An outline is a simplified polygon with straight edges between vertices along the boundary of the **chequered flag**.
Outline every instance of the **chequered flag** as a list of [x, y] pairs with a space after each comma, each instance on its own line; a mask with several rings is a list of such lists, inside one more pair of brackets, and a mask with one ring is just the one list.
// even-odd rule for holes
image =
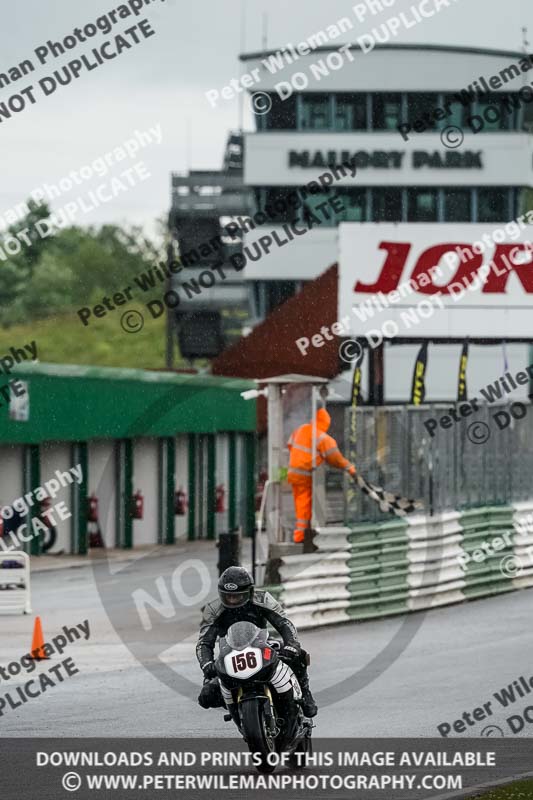
[[379, 505], [381, 511], [386, 512], [393, 513], [401, 517], [423, 508], [423, 504], [419, 501], [402, 497], [402, 496], [386, 491], [382, 488], [367, 481], [358, 473], [356, 477], [356, 481], [360, 489]]

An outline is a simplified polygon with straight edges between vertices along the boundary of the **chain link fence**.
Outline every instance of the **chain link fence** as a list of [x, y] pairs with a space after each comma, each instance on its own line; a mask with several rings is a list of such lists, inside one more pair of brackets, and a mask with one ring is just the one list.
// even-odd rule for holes
[[[400, 495], [422, 500], [426, 513], [432, 514], [448, 510], [458, 510], [488, 505], [502, 505], [533, 499], [533, 412], [530, 403], [508, 403], [481, 407], [462, 419], [458, 409], [462, 404], [431, 404], [420, 406], [399, 406], [346, 409], [344, 423], [344, 452], [366, 479]], [[383, 520], [391, 516], [381, 512], [377, 504], [365, 496], [346, 480], [344, 495], [344, 519], [346, 523]], [[356, 427], [355, 447], [350, 434], [354, 412]], [[458, 421], [452, 419], [455, 411]]]

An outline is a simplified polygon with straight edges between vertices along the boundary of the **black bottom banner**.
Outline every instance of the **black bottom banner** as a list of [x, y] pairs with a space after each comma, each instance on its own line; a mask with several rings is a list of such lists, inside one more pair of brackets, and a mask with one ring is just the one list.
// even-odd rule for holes
[[[201, 800], [247, 798], [328, 799], [389, 800], [482, 797], [489, 788], [533, 775], [533, 740], [524, 738], [509, 740], [489, 737], [485, 739], [315, 739], [310, 749], [308, 741], [293, 753], [251, 753], [244, 742], [237, 738], [146, 739], [90, 738], [86, 739], [4, 738], [1, 746], [0, 775], [2, 800], [63, 800], [67, 798], [165, 799], [181, 797]], [[513, 794], [512, 798], [533, 797], [533, 780], [530, 794]]]

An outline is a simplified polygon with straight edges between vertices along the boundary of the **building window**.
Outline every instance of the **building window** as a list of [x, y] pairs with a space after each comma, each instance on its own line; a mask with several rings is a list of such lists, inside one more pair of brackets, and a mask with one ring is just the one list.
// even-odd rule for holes
[[299, 214], [299, 207], [294, 200], [297, 193], [296, 188], [286, 187], [270, 187], [262, 190], [261, 202], [257, 211], [262, 211], [269, 216], [266, 225], [270, 221], [283, 222], [297, 218]]
[[[434, 112], [439, 106], [439, 97], [438, 93], [407, 93], [407, 118], [405, 121], [412, 125], [418, 120], [422, 118], [427, 127], [428, 131], [436, 128], [436, 123], [432, 120]], [[430, 119], [424, 119], [425, 114], [429, 115]]]
[[506, 113], [509, 120], [507, 130], [512, 130], [517, 131], [522, 129], [525, 115], [529, 114], [531, 118], [531, 110], [529, 102], [524, 105], [524, 103], [517, 93], [510, 93], [502, 96], [501, 101], [504, 113]]
[[362, 222], [366, 221], [366, 189], [343, 189], [338, 190], [337, 195], [344, 205], [344, 210], [335, 213], [335, 217], [337, 224], [344, 221], [355, 222]]
[[265, 288], [265, 311], [267, 315], [295, 294], [297, 290], [296, 282], [288, 280], [266, 281], [263, 285]]
[[[266, 114], [256, 114], [258, 130], [281, 130], [296, 129], [296, 95], [293, 95], [283, 101], [276, 92], [268, 94], [272, 105], [270, 111]], [[260, 110], [262, 102], [266, 102], [266, 98], [261, 97], [258, 101]]]
[[394, 130], [403, 122], [412, 126], [421, 119], [428, 130], [442, 129], [450, 125], [455, 125], [469, 131], [468, 117], [480, 115], [484, 123], [483, 131], [518, 130], [527, 125], [528, 129], [533, 127], [533, 104], [524, 103], [516, 93], [492, 93], [477, 97], [466, 89], [453, 93], [422, 92], [396, 93], [326, 93], [312, 92], [294, 93], [283, 101], [275, 91], [269, 94], [272, 105], [267, 114], [256, 113], [257, 130], [333, 130], [337, 131]]
[[447, 116], [438, 122], [438, 128], [442, 129], [454, 125], [463, 128], [467, 127], [466, 122], [469, 116], [473, 114], [473, 108], [471, 104], [466, 101], [466, 94], [465, 99], [466, 105], [458, 100], [454, 94], [445, 94], [443, 98], [443, 109], [447, 112]]
[[402, 190], [399, 188], [374, 188], [372, 192], [372, 220], [376, 222], [393, 222], [402, 221], [403, 216], [402, 211]]
[[400, 93], [377, 93], [373, 95], [373, 130], [395, 130], [401, 121], [401, 115], [402, 97]]
[[[300, 219], [302, 219], [306, 222], [311, 219], [311, 213], [319, 218], [321, 226], [328, 227], [334, 227], [338, 222], [338, 218], [337, 213], [333, 210], [329, 204], [322, 211], [318, 208], [321, 204], [326, 203], [331, 199], [337, 196], [337, 192], [331, 191], [310, 194], [304, 198], [301, 209], [298, 209]], [[326, 215], [330, 216], [329, 220], [326, 219]]]
[[334, 131], [367, 130], [367, 108], [366, 95], [361, 93], [345, 94], [340, 94], [334, 95]]
[[[531, 133], [533, 130], [533, 108], [531, 103], [524, 104], [522, 103], [517, 112], [517, 130], [525, 130]], [[516, 98], [518, 95], [512, 95]]]
[[259, 319], [263, 319], [270, 314], [273, 310], [295, 294], [299, 289], [299, 282], [293, 281], [273, 281], [257, 280], [251, 282], [252, 314]]
[[437, 189], [421, 188], [408, 189], [408, 222], [433, 222], [438, 220]]
[[444, 222], [473, 222], [472, 205], [471, 201], [472, 197], [470, 189], [445, 188], [444, 191]]
[[[501, 94], [496, 94], [492, 95], [488, 95], [482, 99], [476, 100], [475, 109], [475, 114], [482, 117], [483, 123], [482, 132], [490, 132], [504, 130], [509, 130], [514, 128], [514, 120], [515, 114], [513, 106], [509, 97]], [[481, 124], [476, 119], [476, 123]]]
[[503, 188], [482, 188], [478, 189], [478, 222], [504, 222], [509, 220], [509, 195], [508, 190]]
[[301, 94], [301, 129], [306, 130], [327, 130], [331, 128], [330, 113], [330, 94], [307, 93]]

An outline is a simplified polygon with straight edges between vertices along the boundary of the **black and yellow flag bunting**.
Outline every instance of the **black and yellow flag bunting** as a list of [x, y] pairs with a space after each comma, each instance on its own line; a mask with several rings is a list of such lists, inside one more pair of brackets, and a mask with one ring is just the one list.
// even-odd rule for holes
[[466, 371], [468, 359], [468, 342], [466, 339], [463, 345], [460, 360], [459, 367], [458, 382], [457, 401], [462, 402], [467, 401], [467, 394]]
[[[398, 516], [403, 516], [414, 511], [422, 509], [422, 503], [384, 490], [383, 488], [369, 482], [357, 471], [355, 481], [362, 492], [379, 505], [381, 511], [392, 513]], [[361, 366], [363, 358], [363, 352], [361, 352], [354, 365], [351, 398], [350, 452], [351, 457], [355, 458], [356, 454], [357, 434], [356, 413], [361, 397]], [[354, 494], [349, 488], [348, 493], [348, 505]]]
[[411, 403], [415, 405], [419, 405], [423, 403], [425, 398], [425, 376], [427, 363], [428, 343], [425, 341], [422, 345], [418, 354], [414, 369], [411, 392]]

